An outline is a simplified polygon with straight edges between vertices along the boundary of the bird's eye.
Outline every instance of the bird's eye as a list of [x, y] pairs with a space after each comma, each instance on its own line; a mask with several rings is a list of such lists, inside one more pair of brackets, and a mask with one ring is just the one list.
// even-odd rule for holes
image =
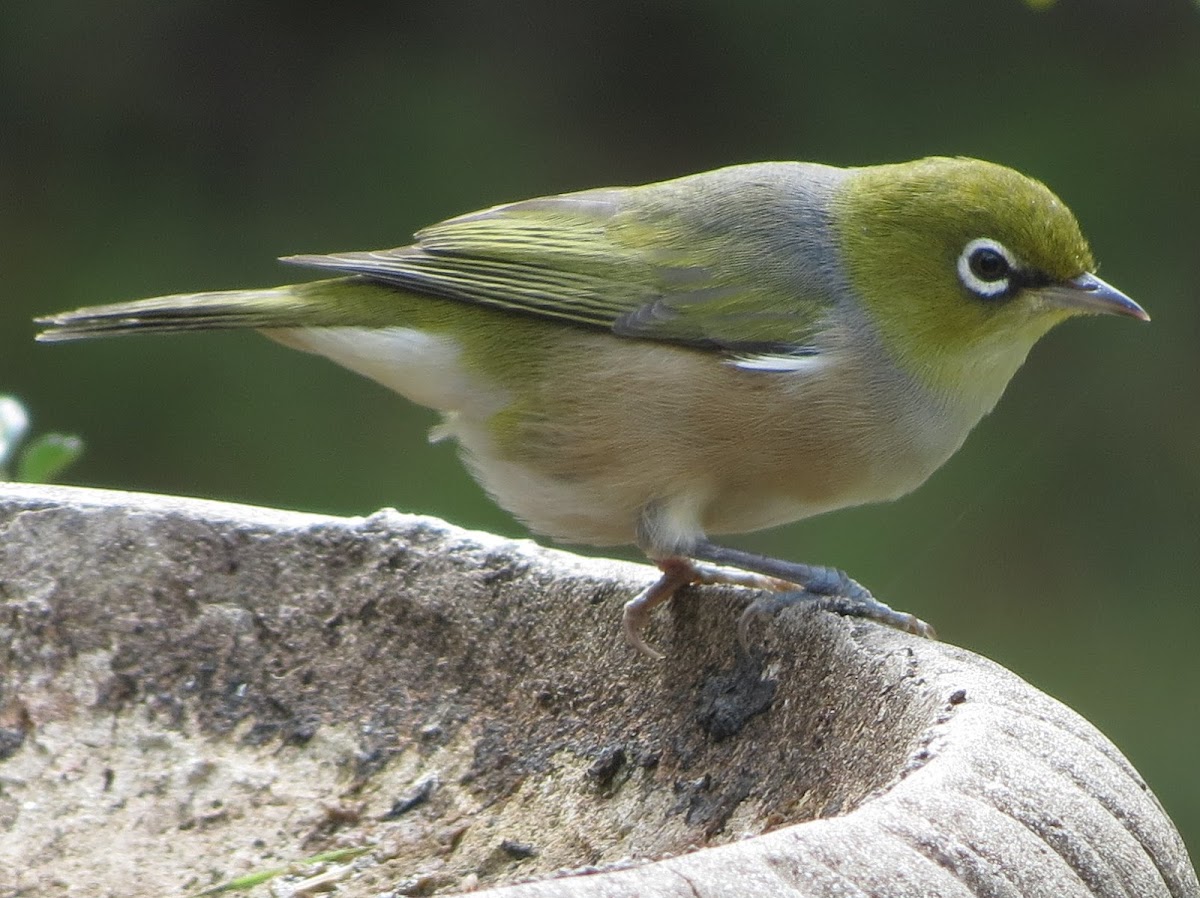
[[989, 238], [980, 238], [971, 241], [965, 246], [959, 257], [957, 266], [960, 279], [966, 288], [983, 298], [998, 298], [1010, 293], [1012, 276], [1016, 267], [1013, 257], [1003, 245]]
[[975, 250], [969, 257], [970, 270], [983, 281], [992, 282], [1004, 279], [1009, 271], [1007, 260], [997, 251], [989, 247], [982, 247]]

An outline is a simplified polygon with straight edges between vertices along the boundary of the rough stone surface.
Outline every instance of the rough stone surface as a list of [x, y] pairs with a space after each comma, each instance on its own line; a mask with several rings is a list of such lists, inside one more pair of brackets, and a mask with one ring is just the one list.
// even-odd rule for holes
[[6, 484], [0, 487], [0, 897], [186, 895], [336, 848], [365, 848], [354, 858], [295, 867], [259, 892], [367, 896], [440, 894], [479, 889], [498, 896], [1198, 896], [1196, 877], [1174, 828], [1138, 774], [1107, 740], [1077, 715], [996, 665], [963, 650], [829, 615], [787, 612], [754, 628], [755, 649], [739, 652], [733, 630], [746, 596], [734, 590], [690, 590], [658, 616], [650, 636], [669, 658], [651, 663], [620, 643], [620, 605], [653, 576], [646, 567], [591, 560], [387, 511], [362, 519], [338, 519], [182, 499]]

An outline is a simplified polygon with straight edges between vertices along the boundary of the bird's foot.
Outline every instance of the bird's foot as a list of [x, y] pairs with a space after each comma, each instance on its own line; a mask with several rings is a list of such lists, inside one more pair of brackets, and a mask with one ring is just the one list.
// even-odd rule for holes
[[688, 582], [692, 585], [728, 585], [775, 592], [783, 592], [794, 591], [797, 587], [796, 583], [770, 576], [736, 568], [689, 562], [691, 577]]
[[687, 585], [732, 585], [756, 589], [774, 591], [794, 590], [797, 585], [773, 577], [737, 569], [695, 563], [688, 559], [676, 557], [661, 560], [657, 563], [662, 573], [658, 580], [625, 604], [622, 625], [623, 633], [627, 642], [643, 654], [655, 660], [660, 660], [666, 656], [646, 643], [642, 635], [649, 623], [653, 609], [669, 600], [679, 589]]
[[749, 604], [739, 619], [738, 638], [743, 649], [750, 650], [749, 627], [752, 622], [767, 617], [773, 617], [787, 608], [799, 607], [827, 611], [844, 616], [868, 619], [924, 638], [937, 639], [936, 631], [931, 625], [909, 613], [897, 611], [876, 599], [860, 585], [847, 578], [860, 592], [854, 596], [820, 593], [803, 589], [761, 595]]
[[625, 604], [623, 612], [622, 629], [626, 642], [653, 660], [661, 660], [666, 656], [650, 646], [641, 635], [649, 624], [653, 609], [669, 600], [679, 588], [694, 582], [698, 572], [690, 561], [681, 557], [661, 560], [658, 565], [662, 573], [659, 579]]
[[669, 600], [681, 587], [692, 584], [731, 585], [763, 590], [769, 593], [754, 600], [742, 615], [738, 627], [739, 639], [745, 648], [749, 623], [764, 616], [771, 616], [788, 607], [807, 607], [870, 620], [926, 638], [936, 639], [936, 632], [931, 625], [910, 614], [897, 611], [875, 598], [867, 589], [838, 569], [790, 562], [716, 545], [702, 539], [692, 551], [694, 557], [708, 563], [700, 563], [681, 556], [658, 561], [663, 576], [625, 605], [622, 627], [626, 641], [648, 657], [661, 661], [664, 655], [647, 644], [642, 635], [649, 622], [653, 609]]

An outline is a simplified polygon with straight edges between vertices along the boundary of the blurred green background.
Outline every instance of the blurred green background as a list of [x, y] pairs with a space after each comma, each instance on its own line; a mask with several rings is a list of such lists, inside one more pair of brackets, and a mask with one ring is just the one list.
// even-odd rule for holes
[[849, 165], [901, 160], [932, 153], [975, 155], [1012, 165], [1047, 181], [1077, 212], [1109, 279], [1149, 308], [1152, 325], [1107, 319], [1070, 323], [1039, 345], [1002, 402], [945, 469], [914, 495], [892, 505], [852, 510], [739, 541], [745, 547], [844, 567], [891, 603], [935, 622], [944, 638], [994, 658], [1087, 715], [1131, 757], [1196, 850], [1200, 850], [1200, 658], [1200, 427], [1196, 261], [1200, 246], [1200, 9], [1187, 0], [1064, 0], [1040, 13], [1015, 0], [688, 3], [236, 2], [230, 0], [48, 0], [0, 5], [0, 258], [4, 287], [0, 388], [27, 401], [38, 428], [81, 433], [89, 447], [68, 481], [358, 515], [386, 504], [512, 535], [523, 530], [488, 502], [445, 446], [426, 445], [431, 415], [322, 360], [287, 351], [251, 334], [198, 335], [52, 347], [33, 344], [33, 314], [168, 292], [269, 285], [304, 276], [272, 261], [278, 254], [392, 247], [426, 223], [498, 202], [586, 187], [648, 181], [741, 161], [801, 158]]

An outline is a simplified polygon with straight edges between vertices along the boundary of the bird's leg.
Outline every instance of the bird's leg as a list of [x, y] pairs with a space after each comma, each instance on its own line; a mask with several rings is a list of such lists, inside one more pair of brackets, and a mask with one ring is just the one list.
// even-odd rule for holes
[[738, 570], [724, 570], [708, 565], [699, 565], [684, 557], [670, 557], [659, 560], [657, 564], [662, 574], [658, 580], [625, 604], [622, 625], [623, 632], [627, 642], [644, 654], [659, 661], [665, 656], [647, 644], [641, 635], [649, 623], [652, 610], [669, 600], [682, 586], [694, 584], [724, 584], [771, 590], [792, 589], [795, 585], [751, 572]]
[[937, 638], [933, 627], [910, 614], [896, 611], [878, 600], [865, 588], [838, 569], [787, 561], [718, 545], [702, 539], [691, 548], [689, 554], [710, 564], [700, 564], [688, 557], [675, 556], [659, 560], [660, 578], [624, 605], [622, 628], [626, 641], [648, 657], [659, 661], [665, 656], [645, 642], [642, 634], [649, 622], [653, 609], [669, 600], [682, 587], [688, 585], [733, 585], [762, 590], [770, 593], [754, 600], [745, 610], [738, 625], [739, 638], [744, 647], [748, 644], [748, 626], [757, 617], [773, 615], [786, 608], [800, 606], [868, 619], [927, 638]]
[[702, 535], [688, 534], [686, 539], [679, 539], [679, 509], [672, 510], [660, 502], [651, 502], [640, 512], [637, 528], [637, 544], [656, 562], [662, 574], [657, 581], [625, 604], [622, 627], [627, 642], [649, 657], [661, 660], [662, 654], [649, 646], [642, 636], [654, 608], [668, 601], [680, 588], [690, 584], [727, 584], [763, 590], [770, 594], [754, 600], [743, 614], [738, 631], [744, 645], [749, 620], [798, 605], [874, 620], [917, 635], [934, 638], [933, 628], [910, 614], [898, 612], [873, 597], [869, 591], [838, 569], [791, 562], [714, 544]]
[[749, 571], [697, 563], [685, 557], [670, 557], [657, 562], [662, 574], [657, 581], [625, 604], [622, 627], [626, 641], [645, 655], [659, 661], [665, 656], [647, 644], [641, 635], [648, 625], [653, 609], [669, 600], [679, 588], [688, 585], [732, 585], [776, 592], [795, 590], [795, 583]]
[[[763, 614], [773, 614], [786, 607], [801, 605], [845, 615], [870, 619], [904, 631], [928, 638], [936, 638], [936, 633], [930, 625], [910, 614], [896, 611], [878, 600], [866, 589], [843, 572], [834, 568], [791, 562], [714, 544], [701, 538], [688, 552], [691, 557], [711, 563], [739, 568], [738, 577], [747, 571], [762, 575], [779, 584], [771, 587], [776, 594], [758, 599], [748, 607], [739, 626], [739, 632], [744, 638], [747, 619]], [[734, 579], [713, 582], [741, 583]], [[720, 569], [710, 568], [714, 572], [720, 573]]]
[[626, 641], [643, 654], [655, 660], [661, 660], [666, 656], [651, 647], [642, 637], [642, 633], [649, 624], [650, 616], [654, 608], [670, 599], [678, 589], [693, 582], [694, 566], [687, 558], [669, 558], [658, 561], [658, 566], [662, 574], [658, 580], [625, 604], [623, 613], [622, 628]]

